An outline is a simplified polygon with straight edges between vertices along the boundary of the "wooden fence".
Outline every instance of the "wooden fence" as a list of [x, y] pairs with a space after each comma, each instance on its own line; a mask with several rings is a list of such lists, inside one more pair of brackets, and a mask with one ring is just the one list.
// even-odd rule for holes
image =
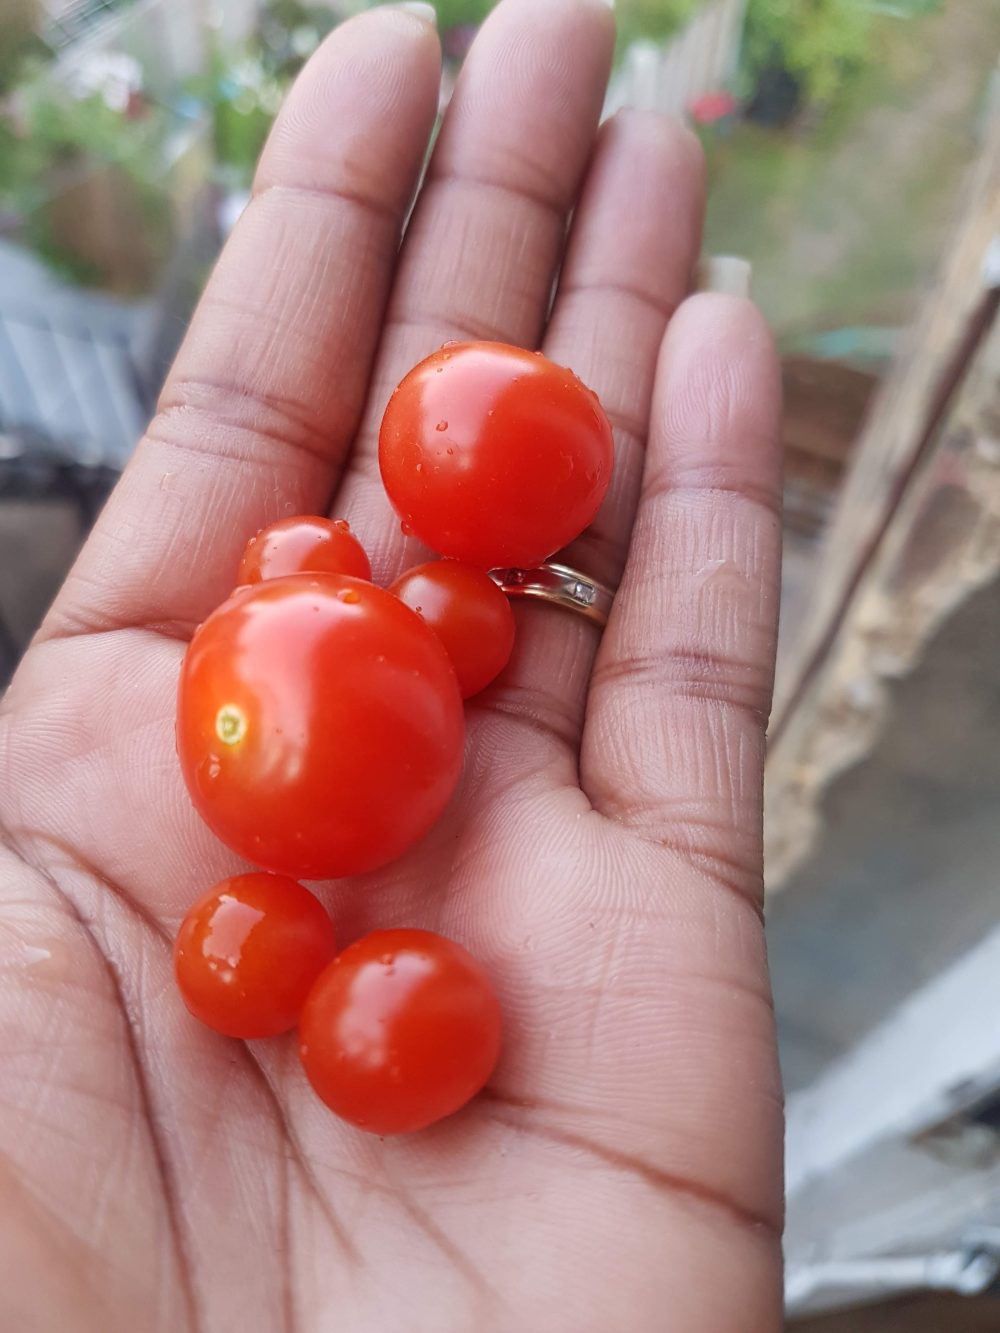
[[635, 43], [627, 50], [621, 68], [611, 81], [605, 105], [605, 115], [609, 116], [626, 105], [678, 116], [683, 115], [694, 100], [725, 85], [734, 72], [739, 52], [747, 0], [717, 0], [701, 9], [665, 47], [645, 42]]

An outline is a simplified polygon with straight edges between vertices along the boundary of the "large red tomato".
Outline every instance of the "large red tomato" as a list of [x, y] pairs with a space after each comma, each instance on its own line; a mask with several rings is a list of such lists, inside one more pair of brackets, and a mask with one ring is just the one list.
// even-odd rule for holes
[[384, 486], [405, 527], [438, 553], [485, 568], [535, 565], [575, 539], [593, 519], [609, 486], [613, 465], [613, 434], [596, 395], [571, 372], [536, 353], [498, 343], [467, 343], [447, 345], [410, 371], [390, 399], [381, 425], [379, 457]]
[[346, 575], [297, 574], [238, 589], [197, 631], [185, 657], [179, 688], [177, 743], [183, 774], [197, 810], [222, 841], [257, 865], [303, 879], [337, 877], [370, 870], [395, 859], [423, 836], [442, 813], [458, 780], [462, 759], [464, 720], [458, 680], [435, 632], [391, 593]]

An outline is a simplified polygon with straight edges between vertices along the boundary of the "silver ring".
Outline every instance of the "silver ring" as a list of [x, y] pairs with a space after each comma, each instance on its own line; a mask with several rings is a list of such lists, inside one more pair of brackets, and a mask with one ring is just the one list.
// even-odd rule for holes
[[551, 602], [577, 612], [602, 628], [607, 624], [613, 600], [613, 593], [606, 586], [567, 566], [553, 562], [547, 562], [534, 568], [498, 568], [490, 571], [490, 577], [511, 598], [534, 598]]

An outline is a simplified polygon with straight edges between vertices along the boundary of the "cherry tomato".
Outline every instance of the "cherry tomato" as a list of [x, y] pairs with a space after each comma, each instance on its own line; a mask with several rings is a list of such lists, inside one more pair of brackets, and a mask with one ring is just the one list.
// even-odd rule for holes
[[179, 687], [177, 745], [183, 774], [196, 809], [222, 841], [259, 866], [306, 879], [337, 877], [374, 869], [400, 856], [429, 830], [446, 805], [460, 776], [465, 721], [455, 673], [437, 636], [420, 618], [385, 589], [339, 574], [298, 574], [238, 589], [197, 631], [185, 657]]
[[326, 912], [317, 899], [294, 879], [265, 873], [248, 873], [224, 880], [203, 897], [185, 917], [176, 940], [174, 956], [177, 983], [187, 1008], [206, 1025], [228, 1036], [246, 1038], [267, 1037], [283, 1032], [296, 1025], [310, 988], [335, 954], [334, 930]]
[[264, 580], [301, 572], [323, 572], [340, 573], [366, 580], [371, 580], [371, 567], [366, 553], [344, 520], [331, 520], [316, 516], [300, 516], [281, 520], [265, 528], [249, 541], [242, 557], [237, 580], [239, 585], [254, 584]]
[[404, 573], [390, 588], [403, 602], [419, 614], [438, 634], [452, 662], [463, 697], [468, 698], [486, 687], [499, 673], [509, 660], [514, 642], [514, 617], [507, 598], [497, 585], [480, 569], [456, 561], [447, 560], [423, 564]]
[[610, 482], [614, 460], [611, 428], [595, 394], [572, 373], [538, 354], [497, 343], [449, 344], [411, 370], [390, 399], [381, 427], [379, 457], [384, 486], [405, 527], [437, 552], [484, 568], [535, 565], [573, 540], [593, 520]]
[[476, 960], [456, 943], [431, 932], [412, 929], [378, 930], [348, 947], [321, 974], [307, 1000], [300, 1020], [300, 1053], [308, 1078], [321, 1099], [342, 1118], [375, 1134], [405, 1133], [423, 1128], [459, 1109], [484, 1086], [498, 1059], [501, 1031], [500, 1007], [489, 980]]

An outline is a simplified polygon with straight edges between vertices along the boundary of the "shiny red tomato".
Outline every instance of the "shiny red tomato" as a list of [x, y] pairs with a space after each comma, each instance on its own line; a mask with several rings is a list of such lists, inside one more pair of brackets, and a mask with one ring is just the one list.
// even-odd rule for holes
[[424, 836], [443, 811], [459, 778], [465, 722], [455, 673], [436, 634], [389, 591], [339, 574], [298, 574], [238, 589], [196, 632], [184, 660], [179, 687], [177, 742], [183, 775], [196, 808], [220, 839], [256, 865], [306, 879], [337, 877], [371, 870], [396, 858]]
[[379, 457], [384, 486], [405, 527], [437, 552], [483, 568], [535, 565], [572, 541], [593, 520], [610, 482], [613, 464], [612, 430], [595, 394], [572, 373], [537, 354], [501, 343], [449, 344], [411, 370], [391, 397], [381, 425]]
[[319, 901], [299, 883], [284, 876], [253, 872], [224, 880], [203, 897], [185, 917], [175, 943], [174, 960], [177, 983], [188, 1010], [204, 1023], [227, 1036], [246, 1038], [268, 1037], [283, 1032], [296, 1025], [310, 988], [335, 954], [333, 925]]
[[346, 521], [307, 515], [283, 519], [265, 528], [248, 542], [239, 567], [237, 583], [243, 585], [301, 572], [323, 572], [340, 573], [367, 580], [371, 580], [371, 568], [367, 555]]
[[453, 664], [463, 696], [467, 698], [484, 689], [499, 673], [509, 660], [514, 642], [514, 617], [507, 597], [483, 570], [455, 561], [445, 560], [420, 565], [404, 573], [390, 588], [403, 602], [419, 614], [438, 634]]
[[500, 1048], [501, 1018], [498, 1000], [483, 969], [465, 949], [438, 934], [416, 929], [390, 929], [371, 933], [342, 952], [319, 977], [305, 1004], [300, 1023], [300, 1054], [309, 1079], [321, 1099], [342, 1118], [375, 1134], [397, 1134], [421, 1129], [459, 1109], [484, 1086], [496, 1063]]

